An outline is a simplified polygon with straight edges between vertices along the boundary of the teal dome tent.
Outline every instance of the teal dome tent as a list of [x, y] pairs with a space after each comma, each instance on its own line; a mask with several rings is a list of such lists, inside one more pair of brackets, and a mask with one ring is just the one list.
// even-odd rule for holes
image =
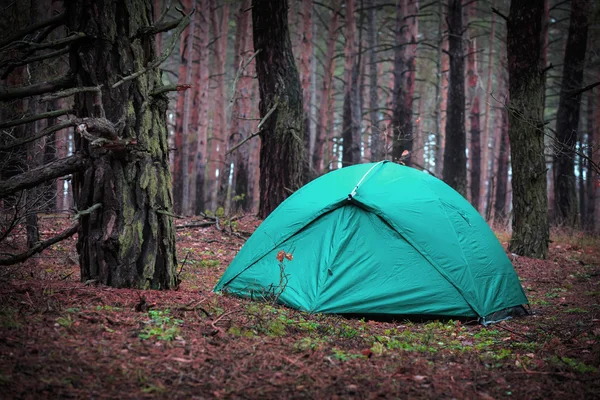
[[[417, 170], [390, 162], [383, 162], [357, 165], [333, 171], [307, 184], [283, 202], [255, 231], [226, 270], [214, 290], [254, 298], [274, 294], [280, 303], [301, 310], [317, 313], [372, 315], [475, 317], [485, 324], [507, 318], [516, 313], [523, 313], [527, 299], [511, 263], [494, 234], [480, 215], [463, 197], [439, 179]], [[281, 260], [282, 251], [293, 256]]]

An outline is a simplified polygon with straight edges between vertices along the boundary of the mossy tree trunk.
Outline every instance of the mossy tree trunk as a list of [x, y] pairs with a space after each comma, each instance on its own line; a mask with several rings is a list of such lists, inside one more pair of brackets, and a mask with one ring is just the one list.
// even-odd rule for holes
[[509, 67], [509, 134], [511, 153], [513, 204], [513, 233], [509, 246], [510, 251], [519, 255], [543, 259], [547, 257], [549, 235], [546, 169], [544, 157], [544, 128], [543, 115], [545, 86], [543, 73], [540, 68], [542, 19], [544, 0], [531, 0], [526, 2], [512, 1], [510, 9], [507, 40]]
[[254, 49], [259, 52], [256, 57], [256, 69], [259, 83], [260, 101], [259, 105], [260, 115], [264, 120], [261, 133], [260, 168], [260, 194], [259, 217], [266, 218], [281, 202], [302, 185], [303, 149], [303, 138], [304, 130], [302, 92], [299, 75], [293, 56], [288, 27], [287, 13], [288, 5], [287, 0], [276, 1], [268, 0], [253, 0], [252, 18]]
[[79, 93], [75, 98], [75, 111], [78, 117], [105, 118], [112, 124], [119, 138], [130, 141], [131, 145], [110, 149], [106, 146], [94, 147], [84, 137], [76, 137], [76, 150], [89, 155], [90, 162], [84, 171], [74, 176], [74, 196], [78, 210], [85, 210], [96, 204], [102, 204], [100, 208], [80, 217], [77, 247], [79, 253], [82, 281], [91, 280], [114, 287], [127, 287], [167, 289], [177, 285], [174, 225], [172, 221], [172, 202], [166, 122], [167, 98], [165, 94], [151, 95], [162, 86], [158, 68], [154, 67], [134, 78], [116, 85], [122, 78], [143, 70], [156, 59], [155, 40], [152, 35], [139, 34], [141, 29], [152, 25], [152, 7], [150, 1], [136, 0], [111, 1], [105, 0], [83, 0], [75, 2], [67, 2], [68, 30], [75, 32], [84, 32], [90, 39], [71, 50], [70, 64], [80, 86], [101, 86], [101, 96], [93, 92]]

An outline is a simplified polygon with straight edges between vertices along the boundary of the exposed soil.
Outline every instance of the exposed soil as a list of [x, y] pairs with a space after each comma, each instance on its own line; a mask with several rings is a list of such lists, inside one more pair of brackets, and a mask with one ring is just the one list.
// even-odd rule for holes
[[[381, 322], [303, 313], [285, 307], [213, 294], [211, 289], [259, 220], [246, 216], [235, 222], [233, 231], [222, 225], [178, 230], [178, 259], [185, 262], [181, 272], [182, 283], [178, 291], [143, 291], [96, 286], [93, 282], [81, 283], [73, 238], [58, 244], [22, 265], [0, 269], [0, 392], [2, 398], [246, 398], [251, 399], [292, 398], [476, 398], [565, 399], [600, 398], [600, 240], [583, 237], [556, 237], [546, 261], [511, 256], [531, 304], [533, 315], [504, 322], [486, 328], [473, 321]], [[60, 230], [60, 219], [43, 219], [45, 238]]]

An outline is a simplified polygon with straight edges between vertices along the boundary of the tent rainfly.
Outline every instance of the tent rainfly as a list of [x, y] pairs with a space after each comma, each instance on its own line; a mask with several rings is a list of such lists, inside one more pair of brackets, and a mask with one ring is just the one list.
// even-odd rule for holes
[[383, 161], [378, 163], [362, 164], [335, 170], [307, 184], [283, 202], [255, 231], [226, 270], [214, 290], [244, 297], [257, 298], [274, 295], [280, 303], [297, 309], [315, 313], [434, 317], [473, 317], [486, 324], [526, 313], [523, 307], [528, 302], [513, 266], [490, 228], [476, 210], [459, 194], [439, 179], [420, 171], [390, 162]]

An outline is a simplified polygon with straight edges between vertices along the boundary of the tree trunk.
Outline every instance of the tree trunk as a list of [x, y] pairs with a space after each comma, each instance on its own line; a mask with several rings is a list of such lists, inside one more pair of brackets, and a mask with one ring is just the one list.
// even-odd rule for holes
[[545, 259], [548, 252], [549, 231], [547, 209], [547, 193], [546, 170], [544, 155], [544, 126], [543, 117], [544, 81], [540, 65], [540, 55], [543, 0], [531, 0], [527, 2], [512, 2], [509, 13], [507, 42], [508, 46], [510, 99], [509, 106], [509, 134], [511, 150], [513, 209], [513, 233], [509, 246], [510, 251], [519, 255]]
[[444, 33], [444, 26], [445, 16], [444, 12], [443, 1], [439, 0], [437, 10], [439, 19], [438, 22], [438, 32], [436, 65], [437, 69], [436, 78], [436, 113], [435, 118], [436, 124], [435, 167], [435, 175], [442, 178], [445, 147], [445, 137], [448, 85], [449, 56], [443, 50], [448, 50], [448, 42], [447, 37]]
[[[251, 99], [253, 80], [255, 70], [253, 60], [244, 70], [240, 70], [252, 55], [252, 28], [250, 24], [250, 14], [246, 11], [250, 6], [250, 0], [243, 0], [237, 17], [234, 68], [239, 77], [232, 108], [231, 129], [230, 138], [233, 138], [234, 145], [249, 136], [253, 131], [247, 118], [251, 118]], [[232, 184], [232, 191], [231, 208], [236, 212], [240, 211], [247, 212], [251, 211], [251, 196], [249, 196], [249, 182], [251, 178], [249, 172], [250, 142], [238, 148], [227, 163], [229, 165], [233, 162], [235, 166]]]
[[370, 121], [371, 151], [370, 161], [381, 161], [383, 150], [383, 144], [381, 136], [380, 119], [379, 114], [377, 77], [378, 73], [377, 66], [377, 56], [375, 50], [378, 42], [377, 37], [378, 30], [376, 25], [375, 14], [375, 0], [368, 0], [365, 7], [369, 7], [368, 13], [367, 44], [367, 57], [369, 69], [369, 115]]
[[137, 37], [132, 34], [152, 24], [152, 9], [150, 1], [130, 0], [116, 3], [90, 0], [67, 2], [67, 28], [73, 32], [84, 32], [90, 39], [83, 44], [74, 46], [70, 54], [71, 68], [81, 86], [102, 86], [102, 97], [90, 91], [75, 96], [75, 112], [78, 117], [104, 117], [116, 125], [119, 120], [119, 137], [136, 141], [131, 152], [128, 148], [110, 150], [91, 146], [87, 139], [76, 137], [76, 149], [89, 156], [90, 162], [83, 171], [74, 176], [74, 194], [78, 209], [84, 211], [97, 204], [102, 204], [100, 208], [80, 217], [77, 247], [79, 254], [82, 281], [93, 280], [109, 286], [166, 289], [176, 287], [175, 229], [172, 220], [171, 176], [169, 170], [168, 141], [166, 122], [167, 98], [164, 94], [152, 96], [152, 92], [162, 86], [158, 67], [151, 68], [140, 76], [113, 87], [122, 78], [142, 69], [156, 58], [154, 37], [145, 35]]
[[557, 116], [556, 135], [557, 154], [555, 156], [555, 183], [554, 187], [556, 220], [573, 228], [577, 223], [577, 200], [574, 165], [575, 161], [575, 147], [577, 140], [577, 134], [580, 110], [581, 94], [573, 96], [571, 92], [580, 88], [583, 82], [583, 74], [587, 42], [588, 22], [588, 14], [590, 10], [590, 0], [571, 0], [571, 17], [565, 54], [559, 105]]
[[261, 118], [265, 118], [270, 111], [271, 115], [266, 118], [261, 132], [260, 175], [260, 194], [259, 217], [264, 219], [285, 199], [302, 185], [303, 141], [304, 128], [302, 98], [302, 90], [298, 71], [294, 62], [288, 28], [287, 15], [287, 1], [253, 0], [252, 17], [254, 49], [259, 52], [256, 57], [256, 67], [259, 84], [260, 98], [259, 108]]
[[347, 166], [360, 163], [361, 155], [361, 146], [359, 121], [360, 117], [357, 112], [357, 105], [359, 94], [358, 79], [359, 81], [359, 66], [356, 48], [356, 27], [355, 4], [355, 0], [346, 0], [345, 21], [345, 27], [346, 39], [344, 52], [345, 62], [345, 68], [344, 81], [345, 85], [342, 124], [342, 137], [343, 141], [342, 166]]
[[[414, 145], [412, 113], [415, 83], [416, 51], [416, 34], [417, 28], [416, 15], [418, 11], [418, 5], [417, 0], [398, 0], [397, 4], [395, 33], [397, 45], [394, 58], [394, 88], [392, 124], [393, 135], [392, 160], [399, 161], [404, 151], [412, 152]], [[409, 152], [404, 162], [410, 165], [412, 156]]]
[[[480, 200], [479, 208], [484, 215], [490, 215], [486, 207], [492, 195], [492, 189], [490, 183], [490, 178], [493, 174], [493, 162], [493, 153], [490, 157], [490, 148], [489, 143], [490, 139], [493, 135], [490, 134], [492, 129], [490, 124], [491, 118], [492, 88], [494, 60], [494, 47], [496, 31], [496, 26], [495, 13], [491, 12], [491, 25], [489, 41], [488, 63], [485, 99], [484, 124], [483, 128], [481, 162], [481, 183], [479, 196]], [[496, 0], [492, 0], [492, 7], [496, 8]]]
[[303, 26], [301, 38], [300, 63], [300, 73], [303, 92], [304, 128], [304, 150], [305, 154], [304, 177], [305, 182], [310, 181], [313, 174], [311, 147], [311, 122], [310, 118], [311, 112], [311, 97], [313, 54], [313, 23], [312, 12], [313, 4], [312, 0], [302, 0], [302, 16]]
[[466, 135], [465, 128], [465, 72], [463, 42], [463, 13], [461, 0], [448, 0], [449, 57], [450, 61], [449, 82], [445, 145], [443, 174], [445, 182], [466, 198], [467, 195]]
[[[469, 36], [467, 58], [467, 77], [468, 97], [470, 136], [469, 158], [470, 196], [471, 203], [480, 213], [483, 211], [480, 202], [480, 193], [482, 184], [481, 179], [481, 171], [486, 168], [482, 163], [482, 143], [480, 121], [480, 98], [478, 80], [479, 82], [478, 66], [476, 57], [477, 53], [477, 43], [474, 33], [474, 28], [469, 27], [469, 22], [466, 23]], [[475, 12], [477, 5], [477, 0], [469, 2], [467, 7], [468, 21], [474, 22]]]
[[510, 150], [509, 139], [508, 110], [502, 109], [500, 113], [502, 115], [497, 129], [499, 134], [498, 137], [497, 146], [499, 146], [496, 175], [496, 188], [494, 204], [494, 220], [503, 224], [506, 223], [508, 215], [507, 205], [508, 181], [509, 159]]
[[216, 71], [216, 90], [213, 97], [214, 105], [214, 114], [211, 138], [209, 142], [210, 149], [208, 167], [207, 194], [211, 200], [207, 202], [212, 210], [216, 210], [218, 206], [223, 206], [226, 200], [230, 182], [230, 166], [225, 165], [226, 140], [228, 131], [227, 127], [225, 89], [225, 71], [229, 21], [229, 4], [225, 2], [221, 8], [221, 14], [219, 19], [215, 0], [211, 0], [213, 35], [216, 39], [215, 61]]
[[[174, 174], [173, 187], [174, 208], [177, 214], [182, 214], [186, 212], [184, 208], [184, 187], [186, 184], [186, 171], [185, 166], [187, 162], [185, 140], [186, 127], [185, 116], [186, 103], [189, 98], [188, 91], [182, 91], [178, 93], [176, 108], [176, 123], [174, 139], [175, 147], [173, 175]], [[184, 30], [180, 42], [180, 60], [178, 76], [178, 84], [182, 85], [189, 84], [189, 76], [191, 73], [191, 55], [193, 40], [192, 27], [190, 26]], [[184, 0], [183, 4], [186, 12], [190, 12], [192, 8], [192, 0]]]
[[597, 121], [594, 121], [594, 92], [590, 91], [587, 95], [587, 113], [586, 117], [587, 121], [587, 141], [585, 144], [586, 149], [585, 153], [588, 158], [587, 164], [586, 189], [586, 209], [585, 230], [589, 232], [594, 232], [595, 200], [595, 183], [598, 177], [598, 173], [589, 160], [593, 161], [595, 153], [594, 150], [597, 143], [594, 140], [594, 135], [596, 128]]
[[332, 6], [335, 11], [331, 12], [327, 41], [327, 48], [325, 58], [324, 75], [322, 85], [319, 111], [316, 136], [314, 153], [313, 166], [318, 174], [322, 174], [324, 167], [324, 160], [329, 161], [330, 155], [324, 158], [324, 153], [325, 149], [329, 149], [328, 140], [331, 137], [332, 123], [330, 116], [333, 110], [333, 84], [332, 80], [335, 72], [335, 47], [338, 34], [338, 24], [339, 18], [338, 14], [339, 8], [339, 0], [337, 0]]
[[190, 175], [190, 179], [195, 183], [192, 186], [194, 190], [194, 203], [193, 208], [195, 216], [205, 211], [206, 188], [205, 181], [207, 159], [209, 155], [207, 150], [209, 122], [209, 98], [210, 94], [209, 87], [209, 29], [210, 25], [209, 8], [209, 0], [200, 0], [198, 5], [199, 9], [198, 14], [199, 22], [198, 26], [199, 46], [198, 66], [195, 81], [197, 85], [196, 94], [196, 108], [195, 110], [197, 122], [196, 130], [197, 136], [195, 141], [196, 145], [194, 154], [193, 171]]

